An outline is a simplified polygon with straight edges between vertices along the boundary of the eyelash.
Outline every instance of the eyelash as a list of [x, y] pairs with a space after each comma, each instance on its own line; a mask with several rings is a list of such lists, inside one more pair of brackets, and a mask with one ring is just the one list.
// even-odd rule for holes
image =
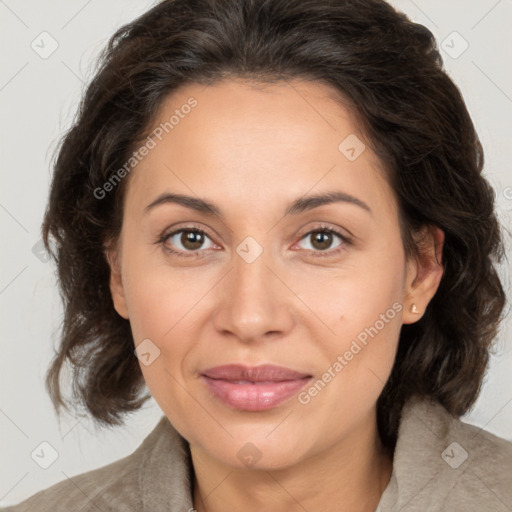
[[[173, 255], [186, 258], [191, 257], [204, 257], [207, 250], [188, 251], [184, 253], [173, 249], [166, 245], [167, 240], [178, 233], [185, 232], [197, 232], [210, 238], [211, 238], [205, 230], [195, 226], [188, 226], [173, 231], [169, 233], [162, 233], [156, 243], [162, 245], [165, 251]], [[350, 246], [352, 242], [349, 238], [338, 231], [325, 225], [321, 225], [309, 231], [302, 236], [300, 240], [314, 233], [325, 232], [333, 234], [339, 237], [344, 242], [335, 248], [325, 251], [312, 251], [315, 258], [316, 257], [326, 257], [333, 256], [344, 250], [348, 246]]]

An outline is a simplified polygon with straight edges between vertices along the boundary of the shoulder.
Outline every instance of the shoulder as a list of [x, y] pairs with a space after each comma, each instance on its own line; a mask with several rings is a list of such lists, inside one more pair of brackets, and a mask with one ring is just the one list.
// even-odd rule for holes
[[470, 510], [503, 511], [512, 509], [512, 443], [480, 428], [451, 415], [441, 404], [428, 399], [414, 398], [407, 403], [403, 410], [394, 457], [392, 479], [389, 493], [398, 507], [408, 511], [437, 510], [465, 511]]
[[512, 443], [489, 432], [484, 429], [454, 418], [446, 413], [447, 434], [443, 442], [447, 445], [441, 454], [443, 460], [448, 467], [444, 471], [458, 474], [454, 480], [453, 489], [446, 498], [445, 505], [455, 511], [468, 503], [474, 504], [479, 503], [486, 512], [512, 510]]
[[93, 512], [122, 511], [133, 512], [142, 510], [142, 500], [140, 480], [140, 468], [144, 466], [145, 459], [152, 453], [165, 424], [165, 416], [133, 453], [112, 463], [84, 473], [70, 477], [36, 493], [27, 499], [14, 506], [0, 509], [1, 512]]
[[[14, 506], [0, 509], [3, 512], [78, 512], [122, 510], [131, 511], [137, 510], [138, 496], [138, 479], [137, 462], [140, 458], [138, 452], [134, 453], [113, 463], [91, 471], [70, 477], [36, 493], [27, 499]], [[122, 508], [123, 504], [127, 508]]]

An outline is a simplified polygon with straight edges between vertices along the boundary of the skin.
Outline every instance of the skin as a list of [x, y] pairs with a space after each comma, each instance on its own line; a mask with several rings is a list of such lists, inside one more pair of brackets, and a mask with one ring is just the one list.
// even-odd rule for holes
[[[443, 271], [441, 260], [443, 232], [436, 228], [425, 229], [425, 251], [422, 258], [406, 261], [399, 230], [397, 203], [376, 155], [368, 147], [352, 162], [337, 147], [350, 133], [365, 141], [349, 111], [333, 99], [333, 89], [318, 83], [299, 81], [281, 82], [261, 88], [240, 80], [227, 80], [208, 87], [191, 83], [170, 95], [162, 105], [153, 126], [157, 127], [193, 95], [199, 104], [157, 144], [129, 175], [120, 240], [106, 248], [111, 266], [111, 292], [116, 311], [130, 322], [136, 346], [148, 337], [161, 353], [149, 366], [140, 365], [149, 390], [174, 427], [189, 441], [195, 476], [193, 484], [194, 508], [199, 511], [272, 510], [374, 511], [390, 478], [393, 458], [383, 447], [376, 426], [376, 402], [393, 367], [401, 325], [418, 321], [438, 287]], [[272, 409], [259, 412], [239, 411], [214, 398], [199, 378], [200, 370], [229, 363], [253, 365], [273, 363], [321, 377], [362, 331], [376, 322], [396, 302], [403, 307], [307, 405], [293, 398]], [[301, 196], [340, 190], [365, 202], [372, 212], [347, 202], [331, 203], [295, 215], [283, 216], [288, 204]], [[215, 218], [174, 203], [162, 204], [145, 213], [144, 209], [163, 192], [180, 193], [207, 200], [219, 206], [225, 218]], [[159, 244], [159, 234], [192, 227], [205, 229], [208, 236], [191, 243], [181, 233]], [[313, 231], [323, 224], [352, 238], [349, 245], [333, 234], [331, 244], [315, 242]], [[264, 251], [250, 264], [235, 251], [249, 235]], [[256, 446], [262, 459], [248, 468], [236, 454], [249, 442]], [[166, 246], [186, 254], [203, 248], [203, 256], [180, 257], [166, 252]], [[340, 252], [324, 257], [316, 255], [342, 247]], [[409, 311], [414, 302], [420, 314]]]

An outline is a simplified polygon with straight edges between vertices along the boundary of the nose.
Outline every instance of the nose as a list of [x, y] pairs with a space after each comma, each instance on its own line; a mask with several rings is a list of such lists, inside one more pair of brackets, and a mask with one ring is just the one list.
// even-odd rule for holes
[[281, 275], [273, 267], [270, 260], [271, 252], [264, 250], [255, 260], [246, 259], [238, 254], [234, 255], [232, 268], [219, 285], [218, 305], [213, 318], [214, 327], [224, 336], [231, 336], [243, 343], [252, 343], [285, 336], [294, 326], [293, 304], [297, 299], [286, 281], [285, 276]]

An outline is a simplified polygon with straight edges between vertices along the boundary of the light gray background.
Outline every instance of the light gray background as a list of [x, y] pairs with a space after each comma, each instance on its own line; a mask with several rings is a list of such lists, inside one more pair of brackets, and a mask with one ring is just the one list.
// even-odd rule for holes
[[[13, 504], [63, 479], [99, 467], [130, 454], [153, 428], [163, 413], [154, 401], [127, 421], [126, 426], [109, 431], [96, 431], [91, 421], [64, 417], [60, 428], [43, 385], [44, 375], [57, 342], [62, 310], [55, 282], [54, 268], [34, 254], [33, 249], [40, 239], [40, 226], [46, 201], [50, 177], [50, 158], [60, 137], [70, 124], [84, 85], [91, 77], [93, 60], [115, 29], [146, 11], [155, 2], [146, 0], [54, 0], [50, 2], [31, 0], [0, 0], [0, 116], [1, 142], [0, 165], [2, 184], [0, 195], [0, 220], [3, 240], [0, 284], [1, 334], [0, 461], [0, 506]], [[392, 0], [392, 4], [432, 30], [441, 46], [446, 68], [463, 93], [483, 144], [486, 157], [486, 173], [496, 190], [500, 220], [507, 226], [511, 226], [512, 204], [512, 174], [510, 160], [512, 133], [511, 40], [512, 4], [511, 0], [450, 0]], [[509, 317], [500, 334], [483, 390], [475, 408], [464, 419], [512, 441], [512, 394], [510, 375], [512, 368], [511, 322]], [[43, 469], [30, 457], [33, 451], [41, 452], [41, 442], [48, 442], [59, 456], [48, 469]], [[32, 42], [48, 50], [51, 42], [48, 36], [39, 36], [45, 30], [59, 43], [56, 52], [44, 59], [31, 46]], [[500, 270], [508, 281], [507, 292], [511, 298], [510, 269], [505, 266]], [[48, 463], [52, 452], [44, 444], [42, 448]]]

